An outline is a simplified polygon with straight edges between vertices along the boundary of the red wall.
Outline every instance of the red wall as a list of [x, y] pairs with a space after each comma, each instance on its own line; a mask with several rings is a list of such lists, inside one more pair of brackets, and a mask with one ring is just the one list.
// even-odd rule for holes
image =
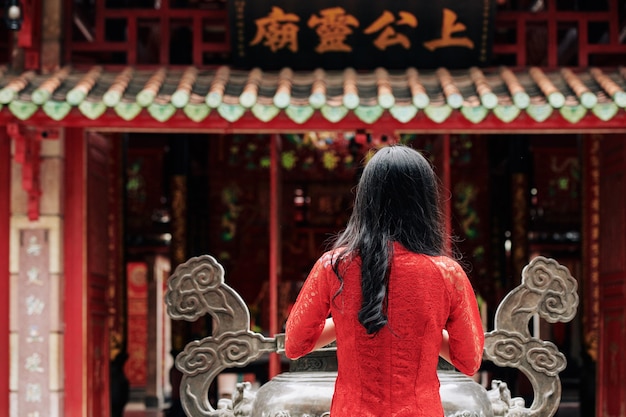
[[0, 415], [8, 415], [9, 407], [9, 297], [10, 284], [9, 261], [9, 238], [10, 204], [10, 177], [11, 167], [10, 140], [7, 135], [5, 129], [0, 129], [0, 350], [2, 357], [0, 357]]

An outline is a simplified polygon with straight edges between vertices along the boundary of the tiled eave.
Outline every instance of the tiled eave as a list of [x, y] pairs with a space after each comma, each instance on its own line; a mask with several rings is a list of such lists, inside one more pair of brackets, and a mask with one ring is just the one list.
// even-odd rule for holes
[[51, 74], [1, 72], [0, 77], [0, 120], [13, 120], [52, 124], [99, 127], [189, 129], [224, 131], [368, 128], [384, 130], [477, 130], [481, 131], [526, 130], [626, 130], [626, 68], [604, 68], [543, 70], [535, 67], [521, 69], [495, 68], [449, 71], [445, 69], [392, 71], [382, 69], [359, 73], [353, 70], [296, 72], [286, 68], [279, 72], [264, 72], [258, 69], [236, 70], [229, 67], [141, 70], [130, 67], [122, 70], [106, 70], [97, 66], [86, 70], [65, 67]]

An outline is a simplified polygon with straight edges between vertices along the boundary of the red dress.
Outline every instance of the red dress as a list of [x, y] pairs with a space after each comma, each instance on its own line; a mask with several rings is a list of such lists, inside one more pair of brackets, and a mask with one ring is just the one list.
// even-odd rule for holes
[[395, 243], [389, 286], [387, 314], [389, 323], [374, 335], [368, 335], [356, 317], [361, 305], [360, 264], [358, 260], [351, 263], [344, 275], [344, 288], [335, 299], [340, 283], [331, 266], [332, 253], [326, 253], [317, 261], [306, 281], [287, 320], [285, 336], [286, 356], [296, 358], [311, 352], [320, 335], [327, 317], [331, 314], [335, 324], [338, 366], [338, 373], [331, 408], [331, 417], [420, 417], [435, 417], [444, 415], [439, 392], [439, 381], [436, 372], [443, 328], [449, 332], [450, 356], [454, 366], [465, 374], [473, 375], [481, 364], [484, 341], [484, 333], [476, 300], [471, 284], [460, 266], [450, 258], [415, 254]]

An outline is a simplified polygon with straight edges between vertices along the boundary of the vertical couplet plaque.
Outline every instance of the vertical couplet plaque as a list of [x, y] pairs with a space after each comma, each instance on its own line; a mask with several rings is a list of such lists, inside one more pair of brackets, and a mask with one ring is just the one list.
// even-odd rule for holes
[[18, 410], [17, 415], [27, 417], [45, 417], [50, 405], [49, 378], [49, 353], [50, 313], [50, 285], [48, 232], [44, 229], [21, 230], [19, 256], [18, 303], [19, 338], [18, 361]]

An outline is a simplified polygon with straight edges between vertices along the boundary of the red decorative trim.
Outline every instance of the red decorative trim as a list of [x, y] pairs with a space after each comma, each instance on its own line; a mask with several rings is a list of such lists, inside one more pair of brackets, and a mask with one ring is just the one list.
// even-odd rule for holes
[[10, 276], [9, 258], [10, 232], [10, 204], [11, 162], [10, 139], [3, 130], [0, 129], [0, 352], [2, 352], [0, 359], [0, 415], [9, 415], [9, 351], [9, 335], [10, 329], [9, 324], [10, 310], [9, 312]]
[[22, 186], [28, 195], [27, 211], [29, 220], [34, 221], [39, 219], [39, 204], [42, 193], [40, 187], [40, 171], [41, 159], [40, 155], [41, 149], [41, 136], [30, 130], [24, 130], [16, 123], [9, 123], [7, 126], [7, 133], [15, 142], [15, 161], [22, 165]]
[[[249, 112], [236, 122], [232, 123], [222, 118], [217, 111], [213, 111], [204, 121], [197, 123], [192, 121], [179, 110], [166, 122], [160, 122], [154, 119], [145, 111], [132, 120], [125, 121], [110, 110], [94, 121], [87, 118], [77, 109], [73, 109], [62, 121], [53, 121], [41, 109], [28, 119], [28, 124], [33, 126], [76, 127], [112, 131], [179, 131], [183, 130], [222, 133], [267, 133], [323, 131], [350, 131], [403, 132], [438, 133], [495, 133], [499, 134], [564, 133], [578, 133], [582, 131], [598, 133], [626, 132], [626, 111], [620, 110], [610, 121], [602, 121], [592, 114], [588, 114], [577, 123], [569, 123], [556, 111], [544, 122], [539, 123], [523, 112], [514, 121], [507, 123], [500, 120], [493, 114], [489, 114], [481, 123], [475, 124], [465, 118], [461, 113], [456, 111], [443, 123], [437, 123], [429, 119], [423, 112], [419, 112], [414, 119], [406, 123], [398, 122], [390, 113], [384, 113], [375, 124], [367, 124], [351, 113], [338, 123], [330, 122], [317, 111], [306, 123], [298, 124], [282, 113], [269, 122], [262, 122]], [[0, 124], [13, 122], [15, 118], [4, 110], [0, 112]]]
[[86, 299], [86, 254], [84, 249], [86, 232], [85, 209], [85, 197], [87, 193], [85, 181], [85, 167], [86, 169], [84, 130], [71, 128], [66, 130], [65, 143], [65, 185], [63, 246], [64, 276], [65, 283], [63, 299], [73, 301], [64, 303], [65, 331], [64, 351], [65, 373], [65, 404], [64, 417], [83, 417], [87, 415], [87, 394], [86, 329], [85, 311], [83, 307], [84, 303], [79, 301]]

